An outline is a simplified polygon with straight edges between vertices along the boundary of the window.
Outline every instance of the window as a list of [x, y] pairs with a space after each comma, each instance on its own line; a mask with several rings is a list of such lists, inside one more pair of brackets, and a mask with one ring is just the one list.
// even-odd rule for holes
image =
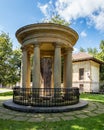
[[79, 88], [82, 93], [84, 90], [84, 85], [83, 84], [79, 84]]
[[83, 80], [84, 78], [84, 68], [80, 68], [79, 71], [79, 80]]

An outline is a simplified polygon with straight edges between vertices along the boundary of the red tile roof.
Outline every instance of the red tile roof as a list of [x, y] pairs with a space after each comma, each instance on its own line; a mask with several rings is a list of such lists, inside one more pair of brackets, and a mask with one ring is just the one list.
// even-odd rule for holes
[[104, 65], [104, 62], [101, 61], [89, 54], [84, 52], [78, 52], [80, 53], [73, 54], [72, 57], [73, 62], [83, 61], [90, 60], [97, 62], [97, 63], [102, 64], [103, 63]]

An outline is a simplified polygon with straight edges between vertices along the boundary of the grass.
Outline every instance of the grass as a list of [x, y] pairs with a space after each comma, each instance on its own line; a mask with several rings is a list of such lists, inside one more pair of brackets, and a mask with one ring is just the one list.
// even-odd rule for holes
[[8, 92], [0, 93], [0, 96], [12, 96], [13, 94], [13, 92], [12, 91]]
[[81, 98], [93, 101], [101, 102], [104, 103], [104, 94], [100, 95], [102, 94], [89, 94], [83, 93], [85, 94], [81, 94], [80, 97]]
[[0, 130], [104, 130], [104, 123], [103, 125], [104, 118], [104, 114], [100, 114], [102, 115], [97, 116], [93, 118], [93, 117], [83, 119], [79, 119], [67, 121], [51, 122], [45, 122], [37, 123], [21, 122], [16, 121], [4, 120], [0, 120]]
[[[104, 114], [100, 114], [100, 115], [94, 117], [90, 117], [83, 119], [78, 119], [66, 121], [62, 121], [64, 120], [57, 122], [46, 122], [36, 123], [24, 122], [20, 121], [22, 122], [17, 121], [5, 120], [0, 119], [0, 130], [104, 130]], [[81, 98], [86, 99], [93, 101], [100, 102], [104, 103], [104, 95], [97, 95], [85, 94], [81, 94]], [[0, 99], [1, 101], [4, 97], [6, 100], [6, 97], [11, 97], [11, 92], [7, 93], [5, 93], [3, 97], [3, 95], [0, 95]]]

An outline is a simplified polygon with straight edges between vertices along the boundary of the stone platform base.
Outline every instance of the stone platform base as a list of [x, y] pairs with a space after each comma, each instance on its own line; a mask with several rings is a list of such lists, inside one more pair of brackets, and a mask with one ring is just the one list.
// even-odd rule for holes
[[78, 104], [67, 106], [52, 107], [36, 107], [28, 106], [20, 105], [13, 103], [12, 99], [11, 99], [9, 100], [8, 100], [3, 103], [3, 106], [9, 109], [10, 109], [22, 112], [38, 113], [51, 113], [64, 112], [78, 110], [83, 108], [87, 106], [88, 104], [88, 102], [84, 100], [80, 100]]

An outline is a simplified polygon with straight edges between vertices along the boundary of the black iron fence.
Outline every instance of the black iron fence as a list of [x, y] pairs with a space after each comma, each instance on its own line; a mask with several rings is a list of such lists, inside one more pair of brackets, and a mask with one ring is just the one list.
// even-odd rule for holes
[[42, 107], [59, 106], [64, 106], [68, 105], [77, 104], [79, 101], [79, 89], [74, 87], [75, 88], [24, 88], [17, 87], [13, 88], [13, 102], [21, 105], [33, 106], [37, 106], [37, 107], [41, 106]]

